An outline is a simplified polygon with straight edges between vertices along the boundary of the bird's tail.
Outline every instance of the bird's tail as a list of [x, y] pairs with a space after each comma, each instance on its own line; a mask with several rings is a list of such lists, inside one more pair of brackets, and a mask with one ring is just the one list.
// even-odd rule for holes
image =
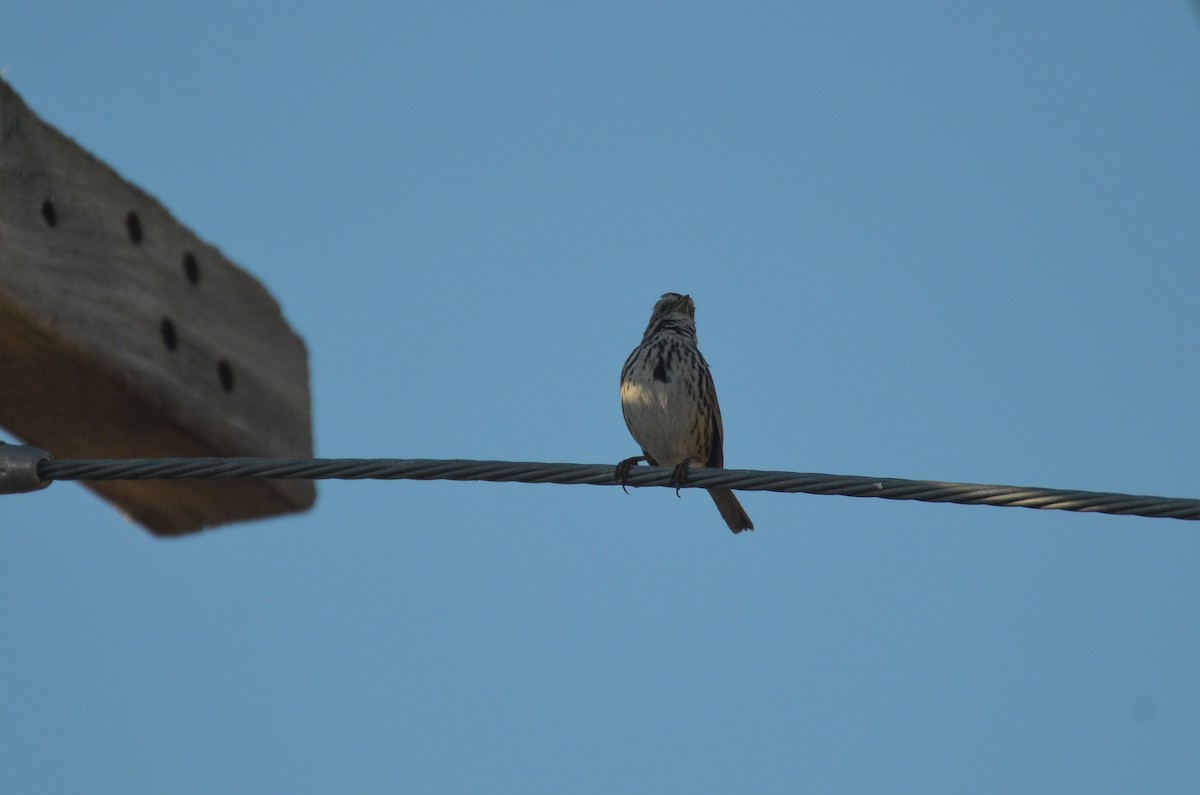
[[708, 489], [709, 494], [729, 527], [735, 534], [745, 530], [754, 530], [753, 524], [732, 491], [728, 489]]

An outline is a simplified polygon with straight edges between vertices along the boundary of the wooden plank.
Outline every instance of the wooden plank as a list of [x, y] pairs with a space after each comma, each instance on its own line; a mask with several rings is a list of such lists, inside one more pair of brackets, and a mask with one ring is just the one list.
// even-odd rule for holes
[[[61, 458], [255, 455], [311, 458], [312, 441], [307, 353], [303, 340], [287, 324], [276, 301], [260, 283], [174, 219], [160, 203], [37, 117], [4, 80], [0, 80], [0, 423], [18, 437]], [[175, 535], [228, 522], [308, 509], [315, 500], [315, 485], [306, 481], [209, 481], [95, 483], [88, 486], [156, 534]]]

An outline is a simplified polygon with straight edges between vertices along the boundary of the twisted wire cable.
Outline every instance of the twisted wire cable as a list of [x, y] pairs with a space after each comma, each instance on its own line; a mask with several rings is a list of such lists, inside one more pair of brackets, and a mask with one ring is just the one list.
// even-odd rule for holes
[[[435, 459], [284, 459], [262, 458], [163, 458], [155, 459], [41, 460], [37, 465], [37, 475], [45, 480], [117, 480], [214, 478], [438, 480], [606, 485], [620, 485], [614, 478], [614, 465]], [[1056, 510], [1192, 520], [1200, 520], [1200, 500], [1088, 491], [776, 471], [708, 469], [691, 469], [685, 488], [728, 488], [738, 490], [831, 495]], [[638, 466], [631, 470], [627, 485], [671, 487], [671, 468]]]

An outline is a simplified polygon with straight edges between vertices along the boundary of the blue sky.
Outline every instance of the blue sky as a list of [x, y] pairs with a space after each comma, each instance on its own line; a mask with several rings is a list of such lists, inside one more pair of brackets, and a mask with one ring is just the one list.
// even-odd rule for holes
[[[690, 292], [723, 406], [728, 466], [1200, 496], [1196, 475], [1200, 179], [1200, 18], [1179, 2], [744, 4], [17, 4], [0, 30], [0, 69], [33, 109], [144, 189], [268, 286], [310, 348], [317, 454], [326, 456], [456, 457], [613, 463], [637, 452], [621, 421], [616, 376], [661, 292]], [[398, 482], [322, 484], [310, 514], [228, 527], [175, 541], [154, 540], [75, 483], [0, 499], [0, 773], [13, 792], [440, 791], [1193, 792], [1200, 777], [1200, 527], [1173, 521], [799, 495], [744, 494], [758, 531], [733, 537], [704, 493], [560, 486]]]

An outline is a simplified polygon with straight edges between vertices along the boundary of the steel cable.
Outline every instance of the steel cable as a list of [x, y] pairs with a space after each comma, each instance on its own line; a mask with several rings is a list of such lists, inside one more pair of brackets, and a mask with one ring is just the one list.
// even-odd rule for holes
[[[230, 478], [311, 479], [395, 479], [615, 485], [614, 465], [434, 459], [283, 459], [261, 458], [167, 458], [96, 460], [41, 460], [36, 473], [45, 480], [113, 480]], [[1099, 513], [1193, 520], [1200, 519], [1200, 500], [1072, 490], [776, 471], [695, 469], [689, 471], [686, 488], [727, 488], [739, 490], [846, 496]], [[628, 486], [673, 487], [670, 468], [636, 467], [629, 473]]]

